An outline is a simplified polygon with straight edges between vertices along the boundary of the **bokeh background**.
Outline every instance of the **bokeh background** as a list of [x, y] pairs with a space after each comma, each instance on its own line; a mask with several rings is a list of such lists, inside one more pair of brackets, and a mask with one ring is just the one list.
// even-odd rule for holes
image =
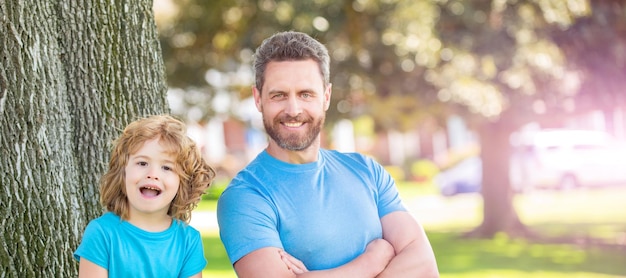
[[274, 0], [154, 0], [154, 10], [169, 83], [168, 100], [173, 113], [189, 122], [191, 135], [203, 146], [204, 155], [219, 171], [219, 178], [195, 214], [192, 223], [204, 232], [209, 263], [205, 275], [235, 277], [219, 242], [214, 217], [215, 199], [231, 178], [267, 144], [260, 117], [251, 98], [253, 52], [263, 39], [278, 31], [293, 30], [309, 33], [327, 46], [331, 56], [332, 103], [323, 135], [323, 147], [368, 154], [387, 167], [397, 181], [407, 207], [425, 227], [434, 247], [443, 277], [626, 277], [626, 207], [622, 199], [626, 193], [626, 170], [623, 147], [626, 132], [626, 5], [623, 1], [547, 0], [496, 0], [490, 1], [420, 0], [314, 0], [310, 1]]

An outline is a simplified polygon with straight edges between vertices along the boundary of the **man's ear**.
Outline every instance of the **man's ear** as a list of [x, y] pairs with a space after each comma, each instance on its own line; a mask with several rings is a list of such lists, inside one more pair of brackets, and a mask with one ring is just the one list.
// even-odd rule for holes
[[252, 90], [254, 99], [255, 105], [256, 106], [258, 111], [261, 112], [262, 112], [261, 96], [261, 92], [254, 86], [252, 86]]
[[324, 110], [326, 111], [329, 109], [330, 105], [331, 98], [332, 92], [332, 83], [329, 83], [324, 94]]

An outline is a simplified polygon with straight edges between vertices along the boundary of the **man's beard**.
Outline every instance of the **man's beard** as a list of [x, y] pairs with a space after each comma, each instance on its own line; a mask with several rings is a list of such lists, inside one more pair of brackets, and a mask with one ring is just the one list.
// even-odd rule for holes
[[[309, 119], [303, 119], [303, 117], [292, 117], [284, 116], [286, 117], [278, 118], [272, 122], [263, 117], [263, 121], [265, 129], [270, 138], [274, 140], [281, 148], [293, 151], [301, 151], [307, 149], [317, 139], [326, 118], [323, 116], [316, 120]], [[279, 130], [281, 127], [281, 122], [288, 122], [294, 120], [300, 122], [307, 123], [310, 127], [304, 135], [300, 135], [295, 132], [287, 134], [282, 134]]]

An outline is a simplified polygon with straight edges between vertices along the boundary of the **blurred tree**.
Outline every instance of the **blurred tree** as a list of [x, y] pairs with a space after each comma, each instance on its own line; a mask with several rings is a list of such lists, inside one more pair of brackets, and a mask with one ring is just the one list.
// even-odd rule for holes
[[[333, 1], [324, 0], [308, 1], [239, 0], [234, 1], [162, 0], [156, 2], [157, 18], [168, 76], [168, 82], [173, 91], [182, 90], [188, 92], [183, 95], [185, 109], [172, 112], [185, 113], [195, 107], [204, 112], [199, 120], [213, 116], [219, 110], [212, 106], [212, 99], [219, 95], [229, 95], [231, 111], [236, 111], [238, 100], [250, 96], [253, 82], [251, 64], [253, 51], [263, 40], [278, 31], [295, 30], [311, 34], [327, 45], [331, 53], [331, 61], [334, 105], [328, 113], [329, 123], [341, 118], [350, 118], [365, 114], [373, 114], [380, 128], [405, 130], [415, 126], [416, 119], [427, 113], [419, 108], [437, 102], [430, 94], [416, 93], [428, 91], [431, 86], [421, 78], [413, 78], [423, 72], [423, 68], [407, 65], [403, 69], [399, 67], [393, 45], [383, 43], [381, 38], [386, 27], [387, 14], [395, 9], [394, 1], [359, 1], [355, 0]], [[404, 95], [405, 107], [397, 112], [411, 112], [389, 115], [388, 111], [369, 104], [379, 103], [384, 107], [386, 103], [397, 103], [397, 95]], [[420, 96], [431, 97], [429, 102], [421, 101]]]
[[442, 119], [449, 113], [461, 114], [480, 134], [483, 166], [484, 223], [474, 231], [476, 235], [489, 237], [500, 231], [521, 235], [529, 235], [512, 205], [513, 193], [509, 180], [510, 134], [521, 126], [534, 120], [553, 125], [564, 117], [610, 104], [625, 102], [619, 90], [624, 87], [624, 29], [624, 5], [621, 1], [557, 0], [479, 0], [471, 1], [449, 0], [355, 0], [332, 1], [326, 0], [304, 1], [245, 0], [229, 1], [161, 0], [170, 2], [176, 12], [159, 24], [170, 86], [197, 93], [185, 94], [189, 106], [200, 105], [203, 111], [212, 111], [210, 97], [228, 93], [234, 100], [249, 96], [252, 74], [249, 69], [253, 51], [263, 39], [275, 32], [285, 30], [304, 31], [320, 39], [331, 50], [334, 105], [328, 113], [329, 122], [342, 118], [354, 118], [363, 115], [371, 115], [379, 130], [413, 130], [423, 118], [433, 115]]
[[483, 170], [482, 188], [484, 216], [482, 224], [471, 234], [478, 236], [491, 237], [500, 231], [519, 236], [528, 236], [529, 232], [519, 219], [513, 205], [513, 192], [509, 177], [509, 162], [511, 155], [510, 135], [522, 125], [531, 121], [536, 114], [533, 109], [535, 100], [541, 102], [550, 97], [561, 98], [569, 93], [558, 84], [564, 71], [562, 55], [559, 50], [541, 30], [548, 25], [542, 15], [543, 10], [533, 1], [517, 1], [513, 2], [497, 1], [447, 1], [440, 5], [440, 18], [437, 23], [437, 31], [442, 43], [439, 53], [440, 62], [427, 73], [439, 89], [438, 96], [442, 101], [465, 107], [465, 118], [474, 124], [474, 128], [479, 132]]
[[[512, 204], [513, 193], [509, 180], [510, 134], [530, 121], [538, 121], [547, 126], [553, 125], [565, 117], [595, 109], [608, 109], [625, 102], [618, 88], [623, 88], [625, 78], [624, 5], [621, 1], [532, 1], [398, 1], [398, 7], [390, 17], [390, 26], [386, 33], [393, 41], [401, 60], [415, 61], [419, 67], [425, 67], [424, 78], [433, 85], [439, 100], [452, 105], [454, 113], [461, 113], [479, 132], [482, 145], [484, 214], [483, 224], [474, 231], [473, 235], [490, 237], [501, 231], [516, 235], [530, 235], [519, 219]], [[418, 11], [428, 11], [423, 15]]]
[[[618, 1], [553, 1], [532, 0], [528, 1], [438, 1], [439, 18], [436, 24], [437, 37], [441, 42], [432, 64], [427, 64], [426, 76], [437, 89], [437, 95], [441, 101], [464, 107], [465, 118], [474, 124], [479, 133], [482, 147], [484, 217], [482, 223], [471, 235], [490, 237], [499, 232], [506, 232], [512, 235], [527, 236], [531, 234], [520, 221], [513, 206], [513, 193], [509, 180], [510, 135], [524, 124], [535, 121], [547, 126], [554, 125], [566, 117], [591, 110], [613, 108], [624, 100], [620, 90], [626, 81], [624, 30], [626, 30], [624, 2]], [[420, 50], [409, 52], [419, 58]]]
[[77, 263], [71, 255], [79, 243], [86, 223], [102, 213], [98, 193], [98, 180], [107, 167], [110, 143], [128, 122], [140, 116], [167, 112], [165, 72], [152, 11], [152, 0], [131, 1], [23, 1], [7, 0], [0, 4], [0, 155], [4, 166], [0, 172], [0, 185], [4, 192], [0, 197], [0, 222], [3, 226], [0, 244], [0, 277], [77, 277]]
[[554, 26], [549, 31], [555, 42], [562, 50], [569, 65], [580, 73], [581, 85], [577, 95], [576, 110], [603, 109], [607, 114], [612, 113], [611, 108], [616, 107], [626, 107], [626, 95], [623, 90], [626, 86], [626, 2], [617, 0], [602, 0], [600, 1], [590, 1], [593, 12], [589, 16], [576, 20], [572, 25], [565, 29]]

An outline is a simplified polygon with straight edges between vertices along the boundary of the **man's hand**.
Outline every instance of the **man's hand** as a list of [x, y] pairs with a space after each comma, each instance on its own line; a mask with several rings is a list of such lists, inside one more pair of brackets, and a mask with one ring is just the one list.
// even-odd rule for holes
[[[364, 253], [357, 260], [363, 263], [362, 267], [358, 267], [362, 270], [370, 269], [369, 274], [374, 276], [383, 271], [388, 264], [395, 255], [394, 247], [390, 243], [383, 239], [375, 239], [368, 244]], [[304, 264], [299, 260], [283, 250], [279, 250], [280, 257], [287, 267], [293, 274], [300, 275], [309, 271]]]
[[280, 253], [281, 258], [286, 265], [288, 269], [297, 275], [307, 272], [308, 272], [308, 270], [304, 264], [299, 260], [289, 254], [283, 250], [279, 250], [279, 255]]
[[379, 273], [383, 271], [391, 260], [395, 257], [395, 252], [393, 246], [387, 241], [383, 239], [375, 239], [368, 244], [364, 253], [363, 256], [368, 259], [368, 263], [375, 267], [377, 269], [376, 273]]
[[393, 246], [396, 254], [383, 271], [377, 277], [439, 277], [436, 260], [430, 243], [421, 225], [408, 212], [402, 211], [397, 211], [386, 215], [381, 220], [383, 228], [383, 238]]

